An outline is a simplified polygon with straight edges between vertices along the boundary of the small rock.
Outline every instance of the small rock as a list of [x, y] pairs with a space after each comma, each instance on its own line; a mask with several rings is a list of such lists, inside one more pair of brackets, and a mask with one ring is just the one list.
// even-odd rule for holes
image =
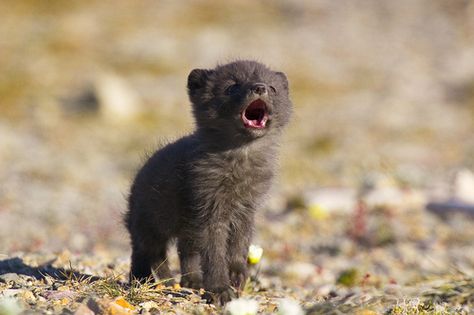
[[454, 186], [454, 192], [455, 196], [458, 200], [474, 204], [474, 173], [467, 169], [462, 169], [456, 174]]
[[334, 290], [334, 286], [333, 285], [325, 284], [327, 285], [323, 285], [318, 288], [317, 289], [317, 294], [321, 296], [327, 296]]
[[305, 205], [319, 205], [317, 206], [326, 211], [325, 216], [328, 213], [350, 213], [356, 200], [357, 194], [355, 189], [340, 187], [327, 187], [311, 191], [304, 195]]
[[310, 263], [302, 262], [295, 262], [286, 266], [285, 269], [284, 273], [287, 277], [296, 278], [302, 280], [306, 279], [316, 274], [316, 266]]
[[4, 283], [10, 284], [11, 283], [16, 283], [20, 281], [21, 279], [20, 275], [19, 275], [16, 273], [8, 273], [0, 275], [0, 281]]
[[32, 292], [28, 290], [22, 290], [21, 294], [19, 296], [25, 301], [30, 304], [35, 304], [37, 299], [36, 298]]
[[159, 307], [159, 306], [156, 302], [152, 301], [148, 301], [141, 303], [138, 305], [144, 309], [144, 310], [149, 311], [152, 309], [158, 309]]
[[353, 314], [358, 315], [377, 315], [378, 313], [372, 310], [368, 309], [362, 309], [358, 310]]
[[380, 187], [376, 187], [372, 190], [366, 193], [364, 200], [369, 208], [372, 208], [386, 206], [400, 207], [404, 201], [404, 196], [402, 191], [398, 187], [392, 186], [384, 186]]
[[68, 290], [64, 291], [48, 291], [43, 294], [44, 297], [48, 299], [58, 300], [66, 298], [73, 298], [76, 294], [75, 292]]
[[24, 291], [21, 289], [7, 289], [2, 291], [2, 295], [5, 297], [14, 297], [18, 295]]
[[96, 86], [97, 95], [99, 100], [100, 110], [104, 118], [112, 122], [117, 122], [128, 121], [137, 116], [139, 109], [139, 101], [135, 91], [131, 88], [126, 80], [114, 74], [105, 74], [98, 78]]
[[59, 291], [67, 291], [65, 292], [69, 291], [69, 287], [65, 285], [61, 285], [57, 287], [56, 290]]
[[71, 246], [74, 250], [79, 252], [84, 250], [88, 244], [88, 240], [86, 236], [84, 234], [80, 233], [76, 233], [72, 236], [71, 241]]
[[95, 313], [84, 304], [81, 304], [75, 312], [74, 315], [94, 315]]
[[104, 313], [105, 307], [104, 303], [96, 298], [91, 297], [91, 298], [88, 299], [86, 303], [87, 307], [95, 313], [93, 314], [100, 314]]

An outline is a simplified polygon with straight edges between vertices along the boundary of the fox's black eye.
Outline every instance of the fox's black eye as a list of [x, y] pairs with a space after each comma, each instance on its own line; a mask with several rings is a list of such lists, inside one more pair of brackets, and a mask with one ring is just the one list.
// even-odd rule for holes
[[233, 84], [229, 86], [225, 89], [225, 94], [230, 95], [236, 94], [239, 90], [240, 88], [240, 84], [236, 84], [238, 83], [234, 84]]
[[275, 87], [274, 87], [270, 85], [269, 87], [272, 92], [275, 93], [277, 92]]

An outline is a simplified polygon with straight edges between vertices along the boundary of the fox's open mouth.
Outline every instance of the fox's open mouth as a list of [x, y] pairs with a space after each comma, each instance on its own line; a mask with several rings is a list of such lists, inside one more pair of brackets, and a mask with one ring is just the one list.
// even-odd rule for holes
[[262, 99], [258, 99], [251, 102], [244, 110], [241, 115], [243, 123], [246, 128], [250, 128], [261, 129], [265, 128], [266, 124], [268, 120], [268, 112], [266, 103]]

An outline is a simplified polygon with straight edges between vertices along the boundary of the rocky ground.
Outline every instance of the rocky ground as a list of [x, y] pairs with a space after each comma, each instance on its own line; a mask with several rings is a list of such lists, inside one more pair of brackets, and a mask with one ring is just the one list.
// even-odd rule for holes
[[[260, 208], [254, 243], [263, 248], [263, 258], [252, 266], [252, 277], [239, 299], [225, 311], [232, 314], [274, 313], [289, 314], [470, 314], [474, 307], [474, 222], [473, 218], [474, 190], [474, 4], [468, 1], [365, 1], [363, 6], [352, 1], [226, 1], [226, 5], [211, 1], [75, 2], [1, 1], [0, 6], [0, 219], [0, 314], [38, 313], [117, 314], [135, 313], [204, 314], [224, 313], [224, 309], [203, 302], [201, 292], [158, 284], [130, 285], [126, 283], [130, 249], [121, 220], [131, 179], [146, 155], [162, 143], [186, 134], [193, 128], [185, 87], [188, 71], [236, 58], [255, 58], [287, 73], [296, 112], [282, 142], [280, 175], [267, 206]], [[178, 278], [176, 254], [171, 250], [171, 263]]]
[[[306, 205], [293, 201], [283, 211], [266, 211], [259, 220], [258, 235], [255, 241], [263, 247], [264, 253], [260, 262], [252, 266], [252, 277], [243, 292], [239, 292], [240, 298], [258, 302], [259, 313], [269, 314], [277, 312], [282, 301], [295, 300], [307, 314], [333, 314], [346, 313], [369, 314], [470, 314], [474, 306], [473, 254], [474, 222], [463, 215], [453, 214], [446, 218], [441, 218], [421, 208], [394, 208], [387, 206], [368, 208], [366, 212], [355, 211], [351, 216], [328, 212], [322, 205]], [[113, 254], [111, 250], [104, 249], [86, 253], [65, 251], [53, 253], [12, 253], [0, 260], [1, 313], [14, 314], [21, 310], [25, 312], [93, 314], [91, 312], [107, 314], [149, 313], [178, 314], [221, 314], [222, 308], [207, 304], [201, 297], [204, 291], [192, 291], [178, 286], [166, 287], [160, 284], [128, 285], [125, 280], [130, 261], [126, 253]], [[171, 254], [171, 264], [177, 269], [176, 254]], [[235, 311], [231, 314], [252, 314], [251, 307], [248, 313]]]

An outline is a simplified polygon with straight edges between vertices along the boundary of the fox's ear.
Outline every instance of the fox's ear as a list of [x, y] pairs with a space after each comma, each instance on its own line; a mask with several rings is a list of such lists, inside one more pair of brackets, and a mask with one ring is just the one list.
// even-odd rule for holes
[[288, 90], [288, 80], [286, 75], [284, 74], [286, 73], [280, 72], [275, 72], [275, 73], [279, 78], [281, 82], [283, 87]]
[[194, 91], [204, 87], [209, 77], [213, 72], [213, 70], [197, 69], [193, 69], [190, 73], [188, 77], [187, 87], [190, 94], [191, 92], [191, 95]]

